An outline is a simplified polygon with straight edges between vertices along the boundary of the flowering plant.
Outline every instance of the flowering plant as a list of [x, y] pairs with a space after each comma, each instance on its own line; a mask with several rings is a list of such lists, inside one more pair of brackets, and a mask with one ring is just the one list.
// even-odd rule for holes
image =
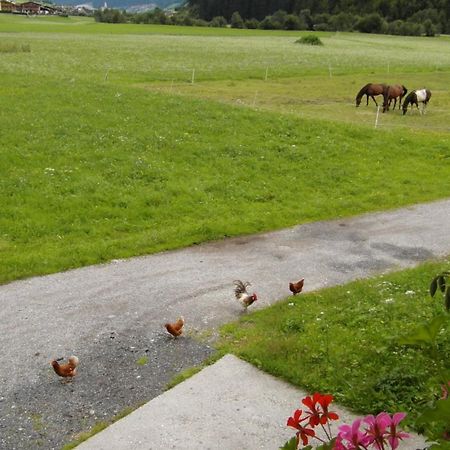
[[[330, 421], [340, 419], [335, 412], [329, 411], [329, 406], [333, 399], [333, 395], [324, 395], [316, 393], [301, 400], [306, 407], [306, 411], [298, 409], [288, 418], [287, 425], [297, 430], [296, 437], [287, 442], [282, 449], [287, 450], [296, 450], [301, 448], [305, 450], [312, 449], [312, 446], [307, 444], [314, 439], [320, 442], [319, 449], [340, 450], [395, 450], [399, 445], [399, 441], [409, 437], [407, 433], [400, 431], [397, 426], [407, 414], [399, 412], [391, 416], [385, 412], [381, 412], [377, 416], [369, 415], [363, 418], [358, 418], [350, 425], [345, 424], [338, 427], [337, 437], [333, 438], [331, 432]], [[323, 433], [321, 438], [316, 431], [317, 426], [321, 428]]]

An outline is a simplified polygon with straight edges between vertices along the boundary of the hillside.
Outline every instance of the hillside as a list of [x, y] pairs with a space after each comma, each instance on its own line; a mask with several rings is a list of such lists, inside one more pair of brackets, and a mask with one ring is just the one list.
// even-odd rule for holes
[[55, 3], [62, 5], [75, 5], [87, 3], [92, 4], [93, 7], [96, 8], [103, 6], [106, 1], [108, 7], [113, 8], [121, 9], [144, 10], [152, 9], [158, 7], [163, 9], [173, 7], [180, 5], [183, 1], [172, 0], [92, 0], [88, 1], [78, 0], [55, 0]]

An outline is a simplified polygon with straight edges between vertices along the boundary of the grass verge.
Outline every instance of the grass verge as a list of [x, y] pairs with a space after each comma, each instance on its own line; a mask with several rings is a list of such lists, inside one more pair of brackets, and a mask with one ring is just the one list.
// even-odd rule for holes
[[[343, 125], [233, 107], [214, 102], [148, 93], [129, 88], [118, 89], [110, 85], [77, 86], [76, 92], [69, 88], [70, 82], [54, 82], [50, 90], [38, 86], [39, 82], [30, 78], [19, 82], [11, 77], [5, 77], [3, 86], [10, 85], [0, 117], [2, 121], [0, 161], [4, 175], [0, 182], [0, 283], [36, 274], [45, 274], [96, 263], [185, 246], [204, 241], [280, 228], [306, 222], [347, 216], [442, 198], [450, 193], [450, 166], [444, 140], [424, 132], [381, 132], [354, 125]], [[34, 117], [33, 129], [16, 125], [19, 117]]]
[[95, 423], [89, 431], [79, 433], [72, 441], [64, 445], [61, 450], [70, 450], [76, 447], [93, 436], [99, 433], [112, 424], [130, 414], [145, 403], [144, 402], [133, 407], [129, 407], [125, 408], [114, 416], [111, 420], [107, 421], [102, 421]]
[[317, 391], [335, 394], [337, 402], [361, 413], [377, 413], [381, 411], [406, 411], [412, 426], [420, 410], [440, 393], [440, 376], [450, 369], [450, 341], [448, 321], [437, 341], [437, 352], [426, 345], [414, 347], [398, 345], [398, 339], [438, 314], [443, 314], [443, 298], [430, 298], [428, 289], [431, 279], [450, 265], [450, 259], [442, 262], [427, 263], [416, 268], [373, 278], [290, 298], [269, 308], [252, 313], [235, 323], [224, 325], [218, 347], [221, 353], [233, 353], [265, 371], [282, 378], [311, 392]]

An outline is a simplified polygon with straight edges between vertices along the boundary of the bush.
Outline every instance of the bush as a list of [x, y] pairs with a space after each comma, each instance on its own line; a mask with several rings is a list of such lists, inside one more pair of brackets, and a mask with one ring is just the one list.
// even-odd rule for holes
[[311, 45], [323, 45], [323, 43], [318, 36], [312, 34], [304, 36], [296, 41], [296, 43]]
[[272, 20], [272, 16], [267, 16], [260, 22], [259, 27], [260, 29], [269, 30], [276, 29], [276, 24]]
[[210, 26], [213, 27], [226, 27], [227, 23], [226, 19], [222, 16], [215, 16], [210, 22]]
[[231, 27], [234, 28], [240, 28], [240, 29], [244, 28], [244, 23], [242, 18], [239, 12], [235, 11], [232, 15], [230, 21]]
[[333, 31], [328, 23], [318, 23], [313, 25], [313, 30], [316, 31]]
[[290, 14], [286, 16], [284, 24], [284, 29], [289, 30], [302, 30], [307, 29], [306, 22], [296, 15]]
[[257, 19], [253, 18], [251, 19], [247, 19], [245, 22], [245, 24], [246, 28], [251, 29], [258, 29], [260, 25], [259, 21]]
[[329, 21], [329, 28], [334, 31], [353, 31], [354, 25], [357, 21], [357, 17], [351, 13], [340, 12], [340, 13], [331, 17]]
[[387, 28], [387, 24], [383, 18], [377, 13], [373, 13], [363, 17], [357, 22], [355, 27], [358, 31], [366, 33], [381, 33], [386, 32]]
[[433, 37], [434, 36], [437, 34], [437, 28], [430, 19], [426, 19], [423, 23], [423, 27], [425, 35], [429, 37]]
[[412, 36], [419, 36], [422, 34], [423, 30], [422, 26], [420, 24], [409, 22], [403, 22], [403, 23], [400, 30], [401, 31], [401, 35]]

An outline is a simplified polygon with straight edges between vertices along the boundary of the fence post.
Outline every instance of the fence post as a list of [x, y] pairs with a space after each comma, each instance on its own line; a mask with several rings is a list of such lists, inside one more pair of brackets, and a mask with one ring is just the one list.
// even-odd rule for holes
[[377, 128], [378, 124], [379, 114], [380, 107], [378, 104], [377, 109], [375, 124], [375, 128]]

